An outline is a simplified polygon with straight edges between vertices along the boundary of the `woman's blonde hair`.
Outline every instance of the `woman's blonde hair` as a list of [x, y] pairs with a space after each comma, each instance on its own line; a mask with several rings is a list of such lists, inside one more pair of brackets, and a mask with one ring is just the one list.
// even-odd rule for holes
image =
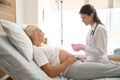
[[25, 32], [28, 36], [28, 37], [32, 38], [31, 37], [36, 30], [39, 29], [38, 26], [34, 25], [29, 25], [25, 28], [24, 32], [25, 30]]

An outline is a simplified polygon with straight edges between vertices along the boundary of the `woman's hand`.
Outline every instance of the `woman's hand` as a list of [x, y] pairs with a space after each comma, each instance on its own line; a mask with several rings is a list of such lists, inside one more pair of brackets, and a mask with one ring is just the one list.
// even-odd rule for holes
[[78, 59], [76, 57], [71, 54], [68, 54], [68, 59], [67, 59], [71, 65], [73, 63]]
[[76, 61], [77, 60], [73, 55], [69, 54], [67, 55], [67, 59], [62, 63], [55, 66], [53, 66], [49, 63], [45, 64], [46, 65], [41, 66], [41, 69], [47, 73], [49, 77], [53, 78], [54, 77], [58, 75], [63, 71], [70, 65]]
[[81, 44], [71, 44], [71, 45], [73, 49], [73, 50], [77, 52], [81, 50], [85, 50], [85, 45]]
[[76, 59], [81, 60], [79, 61], [84, 62], [84, 61], [85, 60], [80, 57], [76, 57]]

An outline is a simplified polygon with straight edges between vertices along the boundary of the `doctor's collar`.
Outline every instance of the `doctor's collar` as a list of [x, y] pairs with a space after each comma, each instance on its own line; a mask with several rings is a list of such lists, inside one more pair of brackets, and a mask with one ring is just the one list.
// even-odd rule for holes
[[91, 28], [91, 30], [94, 30], [96, 25], [97, 25], [96, 21]]

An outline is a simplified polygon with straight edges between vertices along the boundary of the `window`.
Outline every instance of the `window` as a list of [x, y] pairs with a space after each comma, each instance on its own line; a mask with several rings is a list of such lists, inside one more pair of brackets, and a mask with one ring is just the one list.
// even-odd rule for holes
[[[53, 46], [58, 46], [65, 49], [71, 53], [74, 54], [79, 54], [84, 55], [84, 52], [82, 51], [78, 52], [74, 52], [71, 47], [71, 44], [74, 43], [81, 43], [85, 44], [86, 40], [86, 36], [90, 27], [91, 26], [87, 26], [82, 23], [79, 13], [79, 9], [65, 9], [61, 11], [60, 9], [50, 9], [50, 7], [46, 7], [48, 8], [46, 9], [39, 9], [39, 13], [42, 16], [38, 18], [40, 23], [39, 23], [42, 27], [45, 33], [45, 37], [49, 38], [48, 39], [48, 44], [52, 45]], [[120, 29], [119, 25], [120, 25], [119, 21], [120, 17], [119, 16], [120, 12], [120, 8], [107, 8], [103, 9], [97, 9], [97, 12], [99, 17], [103, 23], [104, 24], [106, 25], [108, 33], [108, 53], [109, 55], [113, 55], [114, 54], [113, 52], [116, 48], [120, 47], [120, 39], [119, 37], [120, 33]], [[44, 18], [41, 21], [41, 17]], [[46, 3], [50, 5], [50, 3]], [[63, 42], [60, 41], [64, 40], [63, 41]]]

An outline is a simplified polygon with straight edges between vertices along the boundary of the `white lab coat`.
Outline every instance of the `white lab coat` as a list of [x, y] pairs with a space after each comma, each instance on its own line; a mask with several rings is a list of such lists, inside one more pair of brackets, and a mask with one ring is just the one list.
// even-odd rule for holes
[[[108, 62], [107, 53], [107, 32], [104, 26], [100, 24], [97, 25], [97, 23], [94, 23], [94, 24], [89, 31], [86, 39], [86, 45], [85, 52], [87, 56], [87, 57], [86, 61], [93, 62], [107, 63]], [[96, 24], [97, 26], [95, 31], [94, 32], [94, 36], [92, 31], [95, 29], [95, 28]]]

